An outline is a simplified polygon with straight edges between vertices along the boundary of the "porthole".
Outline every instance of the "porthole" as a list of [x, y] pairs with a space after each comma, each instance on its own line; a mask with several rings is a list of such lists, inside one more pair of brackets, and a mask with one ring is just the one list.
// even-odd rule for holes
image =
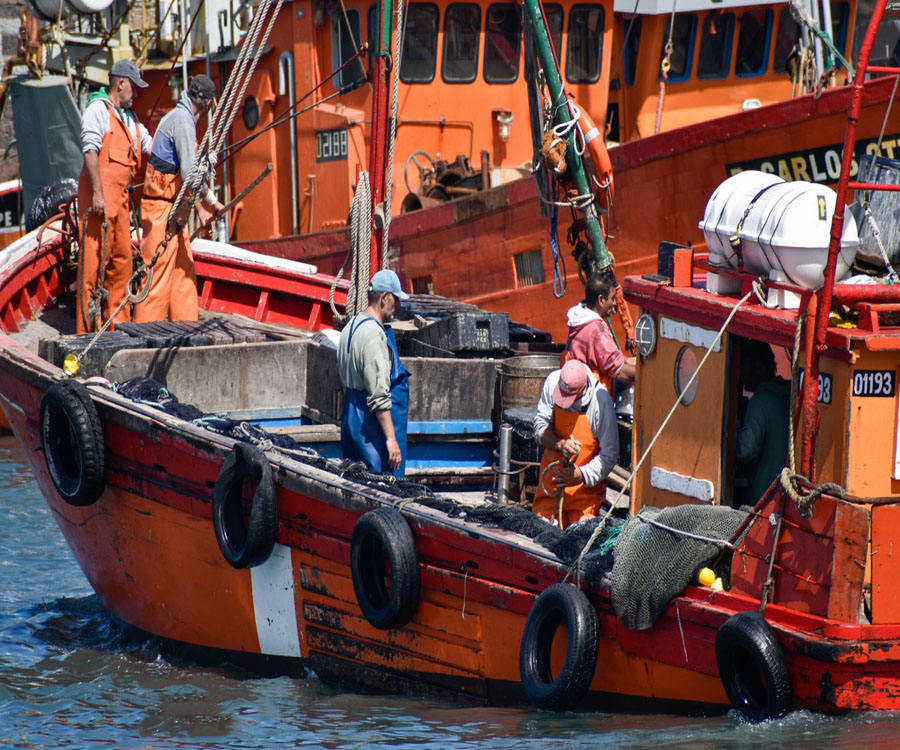
[[653, 317], [647, 313], [643, 313], [638, 319], [634, 327], [634, 342], [639, 354], [645, 359], [651, 355], [655, 349], [656, 343], [656, 332], [655, 323]]
[[698, 387], [698, 379], [695, 378], [688, 388], [686, 387], [692, 376], [697, 370], [698, 362], [693, 350], [690, 346], [685, 345], [680, 350], [675, 361], [674, 380], [676, 395], [684, 394], [680, 402], [687, 407], [692, 403], [696, 395]]
[[254, 96], [248, 96], [244, 104], [242, 111], [242, 119], [247, 130], [252, 130], [258, 125], [260, 116], [258, 102]]

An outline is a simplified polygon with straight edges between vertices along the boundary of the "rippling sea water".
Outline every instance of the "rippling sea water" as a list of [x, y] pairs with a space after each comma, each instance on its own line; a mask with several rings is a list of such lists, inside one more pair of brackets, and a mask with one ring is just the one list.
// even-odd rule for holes
[[0, 747], [7, 748], [268, 748], [514, 748], [521, 750], [560, 748], [809, 748], [886, 748], [900, 745], [900, 714], [855, 714], [835, 718], [797, 711], [782, 720], [753, 726], [732, 715], [705, 718], [591, 713], [550, 714], [526, 709], [473, 708], [420, 697], [373, 696], [347, 692], [313, 678], [257, 677], [227, 663], [214, 662], [131, 629], [103, 610], [73, 559], [25, 463], [24, 456], [13, 438], [0, 437], [0, 716]]

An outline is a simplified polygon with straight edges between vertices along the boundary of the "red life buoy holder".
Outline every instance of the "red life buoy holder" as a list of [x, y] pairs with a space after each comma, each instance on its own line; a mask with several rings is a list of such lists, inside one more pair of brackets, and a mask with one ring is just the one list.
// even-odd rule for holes
[[608, 210], [612, 202], [613, 192], [613, 171], [611, 162], [601, 130], [595, 124], [584, 108], [579, 107], [580, 114], [578, 124], [582, 134], [586, 152], [590, 158], [593, 169], [593, 177], [595, 181], [592, 186], [601, 207]]

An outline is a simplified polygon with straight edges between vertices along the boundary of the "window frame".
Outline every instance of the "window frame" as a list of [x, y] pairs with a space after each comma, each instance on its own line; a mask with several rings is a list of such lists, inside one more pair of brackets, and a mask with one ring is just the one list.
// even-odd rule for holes
[[[604, 40], [606, 30], [604, 5], [588, 3], [578, 3], [569, 8], [568, 23], [566, 30], [566, 48], [565, 77], [567, 82], [574, 84], [590, 84], [599, 81], [603, 73], [603, 62]], [[572, 44], [572, 27], [573, 21], [578, 11], [599, 11], [601, 15], [602, 27], [599, 36], [598, 62], [599, 66], [596, 77], [574, 78], [570, 76], [570, 52]]]
[[[642, 19], [638, 14], [633, 17], [624, 19], [623, 24], [623, 41], [625, 49], [623, 57], [624, 77], [626, 86], [633, 86], [635, 82], [638, 57], [640, 52], [640, 39], [642, 28]], [[630, 30], [635, 23], [636, 25], [636, 34], [631, 34]], [[634, 51], [633, 63], [630, 51], [633, 45]]]
[[399, 72], [399, 80], [403, 83], [408, 85], [419, 84], [427, 84], [433, 82], [438, 69], [438, 55], [439, 49], [438, 40], [441, 34], [440, 27], [441, 14], [439, 6], [433, 2], [413, 2], [407, 3], [404, 12], [404, 26], [408, 29], [407, 23], [410, 13], [410, 9], [414, 7], [421, 8], [431, 8], [434, 12], [435, 25], [434, 28], [434, 54], [432, 58], [432, 66], [430, 78], [416, 78], [412, 79], [405, 77], [403, 71], [404, 53], [408, 37], [408, 35], [404, 33], [403, 44], [403, 48], [400, 52], [399, 59], [397, 63], [400, 67]]
[[[735, 13], [729, 10], [724, 12], [712, 12], [705, 15], [703, 27], [701, 27], [697, 56], [697, 68], [696, 73], [697, 79], [702, 81], [721, 80], [729, 77], [734, 48], [736, 17]], [[722, 64], [719, 73], [700, 75], [700, 64], [703, 53], [703, 42], [706, 37], [705, 30], [707, 21], [714, 18], [730, 18], [727, 43], [723, 53]]]
[[[770, 59], [772, 55], [771, 41], [773, 32], [774, 22], [774, 14], [771, 8], [765, 8], [761, 10], [764, 13], [766, 30], [764, 43], [765, 47], [763, 57], [763, 64], [761, 69], [757, 71], [740, 73], [737, 69], [738, 61], [737, 55], [740, 49], [740, 20], [738, 20], [737, 27], [738, 32], [736, 36], [735, 47], [734, 73], [735, 77], [746, 78], [759, 77], [765, 75], [769, 70]], [[748, 13], [760, 12], [759, 9], [748, 6], [744, 11], [741, 18]]]
[[521, 64], [523, 38], [523, 31], [521, 21], [521, 15], [517, 15], [519, 22], [519, 27], [517, 36], [515, 64], [515, 74], [513, 78], [500, 80], [494, 79], [494, 80], [487, 78], [487, 56], [489, 47], [488, 42], [488, 20], [493, 9], [499, 7], [511, 7], [517, 12], [520, 6], [515, 2], [496, 2], [490, 4], [485, 11], [484, 30], [484, 42], [482, 56], [482, 79], [490, 85], [509, 85], [514, 83], [518, 80]]
[[[444, 11], [444, 22], [441, 49], [441, 80], [449, 85], [471, 83], [477, 80], [481, 55], [481, 42], [483, 34], [482, 27], [482, 8], [477, 2], [454, 2], [447, 5]], [[456, 7], [475, 8], [478, 12], [478, 20], [476, 33], [474, 65], [471, 78], [448, 78], [446, 74], [447, 47], [448, 41], [448, 22], [447, 18], [451, 9]]]
[[[337, 14], [333, 17], [335, 21], [330, 34], [331, 38], [332, 72], [337, 71], [345, 62], [342, 53], [342, 33], [346, 26], [350, 35], [353, 36], [352, 19], [356, 16], [358, 36], [356, 40], [357, 49], [362, 45], [362, 14], [359, 9], [351, 8], [347, 10], [346, 20], [351, 22], [348, 27], [343, 14]], [[336, 89], [339, 90], [359, 79], [351, 78], [354, 69], [352, 65], [334, 76], [333, 83]], [[357, 58], [356, 63], [363, 78], [366, 72], [361, 60]]]
[[[694, 52], [696, 44], [698, 20], [698, 14], [695, 12], [684, 12], [676, 14], [676, 20], [679, 16], [683, 18], [688, 16], [691, 20], [691, 33], [686, 55], [686, 62], [684, 74], [678, 76], [669, 75], [666, 80], [668, 84], [685, 82], [691, 79], [694, 66]], [[663, 46], [661, 50], [660, 61], [664, 58], [665, 52], [665, 45], [668, 40], [668, 32], [664, 36]], [[661, 81], [662, 75], [660, 71], [659, 77]]]

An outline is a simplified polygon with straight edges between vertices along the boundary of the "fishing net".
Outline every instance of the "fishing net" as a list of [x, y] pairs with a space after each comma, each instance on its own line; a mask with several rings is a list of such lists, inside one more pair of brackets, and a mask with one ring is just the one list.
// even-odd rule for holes
[[706, 541], [688, 536], [684, 532], [710, 540], [729, 541], [748, 514], [744, 511], [720, 506], [683, 505], [661, 509], [646, 506], [638, 515], [628, 520], [616, 543], [614, 564], [611, 575], [612, 600], [616, 613], [628, 629], [643, 630], [651, 628], [664, 613], [671, 599], [681, 594], [689, 583], [694, 580], [698, 569], [712, 562], [723, 548], [717, 541]]
[[[160, 409], [172, 415], [225, 436], [255, 444], [265, 450], [276, 448], [292, 458], [398, 497], [398, 502], [414, 502], [442, 512], [453, 518], [461, 518], [486, 526], [515, 532], [530, 538], [556, 555], [566, 564], [573, 563], [598, 524], [598, 519], [573, 525], [564, 531], [522, 507], [488, 502], [474, 507], [437, 494], [425, 485], [389, 474], [370, 471], [364, 463], [347, 459], [329, 459], [287, 435], [271, 433], [256, 425], [231, 419], [218, 414], [205, 414], [194, 406], [182, 403], [161, 383], [151, 378], [137, 377], [114, 386], [116, 393], [134, 401]], [[614, 518], [609, 520], [603, 534], [581, 564], [581, 572], [592, 586], [597, 586], [605, 573], [612, 569], [612, 546], [624, 522]]]

